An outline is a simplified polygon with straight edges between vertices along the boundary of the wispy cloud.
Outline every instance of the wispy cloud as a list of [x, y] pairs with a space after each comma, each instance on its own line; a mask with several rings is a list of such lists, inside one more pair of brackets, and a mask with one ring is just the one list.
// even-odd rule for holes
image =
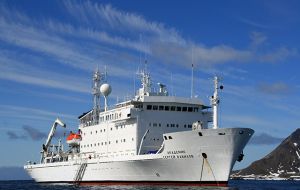
[[[104, 5], [89, 1], [80, 2], [70, 1], [64, 1], [65, 14], [68, 14], [75, 22], [64, 22], [58, 21], [52, 18], [44, 19], [32, 19], [28, 16], [16, 10], [12, 10], [7, 7], [2, 7], [0, 15], [0, 40], [10, 45], [20, 48], [20, 50], [28, 49], [27, 53], [38, 57], [43, 57], [42, 61], [49, 60], [54, 63], [90, 72], [99, 64], [103, 66], [108, 64], [112, 75], [119, 77], [128, 77], [128, 73], [123, 70], [135, 70], [134, 62], [138, 62], [139, 52], [143, 52], [149, 55], [156, 64], [164, 63], [169, 64], [174, 64], [185, 67], [190, 65], [194, 58], [195, 64], [206, 66], [213, 66], [217, 64], [221, 64], [233, 62], [241, 63], [257, 60], [263, 62], [274, 62], [285, 59], [296, 54], [297, 50], [291, 50], [287, 48], [281, 48], [265, 54], [258, 54], [250, 49], [240, 49], [224, 44], [218, 44], [214, 46], [208, 46], [185, 39], [176, 29], [166, 26], [162, 23], [146, 20], [143, 16], [133, 13], [122, 11], [115, 8], [110, 5]], [[16, 55], [7, 57], [11, 50], [2, 51], [1, 61], [8, 64], [1, 64], [6, 72], [10, 68], [10, 72], [1, 75], [2, 79], [13, 80], [19, 82], [26, 82], [31, 84], [49, 86], [47, 87], [87, 92], [86, 88], [72, 89], [73, 85], [65, 85], [58, 81], [58, 78], [63, 76], [46, 78], [42, 76], [52, 76], [61, 72], [52, 70], [40, 76], [23, 73], [20, 74], [20, 65], [23, 65], [39, 72], [36, 62], [28, 64], [15, 59]], [[253, 44], [258, 45], [264, 42], [267, 37], [255, 31], [251, 36]], [[194, 54], [193, 59], [191, 54], [192, 50]], [[121, 68], [119, 63], [123, 63]]]
[[239, 20], [240, 21], [244, 23], [253, 27], [259, 28], [261, 29], [265, 29], [269, 28], [269, 26], [265, 24], [259, 23], [259, 22], [244, 18], [240, 17]]
[[268, 63], [274, 63], [281, 62], [285, 60], [290, 57], [292, 57], [298, 55], [298, 50], [294, 48], [291, 49], [286, 47], [281, 47], [271, 51], [267, 52], [258, 56], [258, 60], [261, 62]]
[[249, 144], [256, 145], [271, 145], [276, 144], [281, 142], [284, 138], [275, 137], [265, 133], [261, 133], [263, 134], [253, 136], [250, 140], [249, 143]]
[[89, 81], [86, 79], [81, 79], [77, 77], [73, 76], [69, 76], [64, 74], [60, 72], [49, 71], [45, 69], [47, 65], [44, 65], [45, 68], [38, 67], [42, 64], [36, 64], [36, 67], [29, 64], [24, 63], [23, 60], [31, 61], [35, 61], [35, 57], [19, 54], [18, 56], [14, 53], [7, 52], [2, 50], [0, 53], [0, 78], [2, 79], [11, 80], [17, 82], [37, 85], [46, 87], [50, 88], [54, 88], [86, 93], [90, 91], [89, 86]]
[[10, 131], [10, 130], [6, 133], [9, 138], [9, 139], [14, 140], [24, 140], [28, 139], [36, 141], [38, 141], [42, 139], [46, 138], [47, 135], [39, 130], [33, 127], [26, 125], [24, 125], [21, 131]]
[[289, 87], [286, 83], [280, 82], [275, 82], [277, 83], [273, 83], [269, 84], [265, 83], [259, 85], [258, 88], [259, 91], [265, 93], [265, 94], [274, 95], [278, 95], [287, 94], [291, 92], [291, 90], [290, 85]]
[[145, 34], [145, 36], [151, 36], [158, 37], [162, 40], [167, 42], [180, 43], [185, 43], [185, 41], [178, 33], [175, 29], [171, 28], [166, 28], [163, 23], [156, 22], [152, 21], [148, 21], [140, 15], [133, 13], [123, 11], [116, 9], [110, 5], [105, 5], [94, 3], [90, 1], [86, 1], [81, 3], [75, 3], [72, 1], [64, 1], [67, 12], [80, 22], [86, 26], [92, 26], [107, 30], [112, 30], [116, 32], [122, 32], [126, 31], [130, 34], [138, 37], [140, 36], [135, 34]]
[[[71, 1], [66, 1], [65, 6], [69, 14], [82, 23], [89, 27], [96, 26], [96, 28], [103, 30], [112, 30], [120, 35], [125, 32], [129, 33], [129, 37], [136, 40], [126, 40], [126, 43], [129, 48], [132, 44], [139, 44], [133, 46], [139, 48], [138, 50], [150, 54], [155, 58], [162, 62], [182, 65], [186, 66], [192, 60], [191, 52], [194, 51], [194, 61], [200, 65], [225, 63], [234, 61], [237, 62], [247, 62], [255, 60], [265, 62], [271, 61], [272, 62], [281, 61], [287, 58], [287, 57], [295, 55], [295, 51], [287, 48], [283, 51], [284, 48], [275, 49], [274, 51], [264, 54], [260, 54], [248, 49], [238, 49], [227, 45], [221, 44], [210, 47], [184, 39], [174, 28], [167, 27], [162, 23], [152, 21], [148, 21], [140, 15], [128, 12], [121, 11], [112, 7], [111, 5], [102, 5], [88, 1], [78, 4]], [[251, 44], [257, 46], [265, 42], [268, 37], [259, 32], [253, 32], [251, 35]], [[243, 18], [241, 20], [245, 22], [262, 28], [268, 27]], [[138, 42], [137, 35], [143, 33], [143, 42]], [[278, 57], [274, 56], [280, 52], [284, 56]], [[145, 45], [141, 45], [146, 42], [148, 45], [147, 49]], [[95, 39], [99, 39], [102, 37], [97, 37]], [[118, 41], [123, 41], [118, 38]]]
[[272, 128], [272, 122], [268, 121], [263, 118], [257, 117], [259, 116], [251, 115], [243, 115], [236, 113], [236, 115], [230, 115], [224, 114], [222, 117], [223, 120], [227, 122], [232, 123], [232, 122], [237, 126], [251, 126], [256, 128], [260, 126], [264, 127], [265, 128]]
[[13, 131], [7, 131], [6, 133], [9, 139], [14, 140], [19, 140], [22, 139], [20, 140], [28, 139], [26, 138], [28, 137], [23, 134], [19, 134]]
[[47, 134], [46, 136], [46, 133], [42, 132], [35, 128], [27, 125], [25, 125], [24, 124], [23, 129], [26, 133], [31, 139], [36, 141], [46, 138]]
[[266, 42], [267, 38], [267, 36], [260, 32], [254, 31], [252, 33], [251, 31], [250, 37], [251, 41], [251, 45], [254, 49], [255, 48], [261, 45]]
[[55, 118], [59, 116], [60, 118], [68, 120], [72, 120], [76, 119], [76, 116], [68, 114], [59, 113], [57, 112], [53, 112], [35, 108], [24, 107], [11, 105], [0, 105], [0, 117], [7, 118], [12, 118], [10, 117], [17, 118], [40, 120], [53, 121]]

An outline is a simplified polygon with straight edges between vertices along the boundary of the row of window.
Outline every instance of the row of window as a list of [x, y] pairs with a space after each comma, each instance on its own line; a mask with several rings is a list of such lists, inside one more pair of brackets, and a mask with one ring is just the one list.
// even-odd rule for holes
[[[121, 129], [125, 129], [126, 125], [118, 125], [120, 126], [115, 126], [115, 128], [116, 130]], [[101, 129], [100, 128], [99, 133], [105, 132], [107, 130], [103, 129], [104, 130]], [[111, 127], [110, 129], [112, 132], [113, 128], [113, 127]], [[99, 132], [96, 130], [95, 133], [96, 134]], [[92, 135], [93, 133], [91, 130], [90, 134]], [[83, 133], [84, 137], [86, 134], [87, 133]]]
[[[94, 145], [94, 147], [98, 146], [102, 146], [114, 143], [111, 141], [107, 141], [109, 142], [105, 141], [105, 142], [101, 142], [100, 144], [100, 142], [92, 144], [83, 145], [79, 146], [82, 148], [86, 148], [93, 147]], [[123, 139], [114, 141], [117, 145], [120, 141], [120, 143], [125, 143], [126, 141], [126, 139]], [[134, 141], [134, 138], [130, 139], [133, 141]]]
[[175, 106], [171, 106], [155, 105], [147, 105], [146, 109], [149, 110], [155, 110], [166, 111], [170, 111], [187, 112], [198, 112], [199, 110], [199, 108], [197, 107], [185, 107]]
[[[149, 123], [150, 128], [151, 126], [156, 127], [161, 127], [162, 126], [161, 123]], [[179, 128], [179, 124], [166, 124], [166, 127], [171, 127], [171, 128], [175, 127]], [[190, 124], [184, 124], [183, 127], [186, 128], [192, 128], [192, 125]]]
[[100, 117], [100, 122], [105, 121], [111, 120], [118, 119], [122, 117], [122, 113], [121, 112], [119, 113], [114, 113], [103, 116]]

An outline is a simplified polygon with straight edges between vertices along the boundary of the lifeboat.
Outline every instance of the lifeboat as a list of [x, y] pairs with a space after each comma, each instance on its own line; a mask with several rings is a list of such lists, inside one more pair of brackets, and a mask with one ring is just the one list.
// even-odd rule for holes
[[70, 133], [70, 134], [67, 138], [67, 143], [72, 146], [77, 146], [79, 145], [81, 140], [81, 136], [80, 134]]

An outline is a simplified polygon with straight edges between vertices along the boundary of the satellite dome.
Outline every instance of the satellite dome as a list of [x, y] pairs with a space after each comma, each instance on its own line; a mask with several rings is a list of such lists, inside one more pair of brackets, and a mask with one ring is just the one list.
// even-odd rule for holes
[[111, 93], [112, 89], [110, 85], [106, 83], [104, 84], [102, 84], [100, 88], [100, 93], [101, 91], [102, 95], [106, 97]]

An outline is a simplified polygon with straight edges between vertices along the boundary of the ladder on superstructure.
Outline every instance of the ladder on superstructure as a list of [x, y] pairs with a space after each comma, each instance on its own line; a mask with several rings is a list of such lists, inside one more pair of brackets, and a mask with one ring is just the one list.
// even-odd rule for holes
[[85, 163], [81, 163], [78, 170], [77, 170], [76, 174], [74, 178], [74, 182], [75, 184], [79, 184], [83, 177], [87, 166], [87, 163], [83, 162]]

